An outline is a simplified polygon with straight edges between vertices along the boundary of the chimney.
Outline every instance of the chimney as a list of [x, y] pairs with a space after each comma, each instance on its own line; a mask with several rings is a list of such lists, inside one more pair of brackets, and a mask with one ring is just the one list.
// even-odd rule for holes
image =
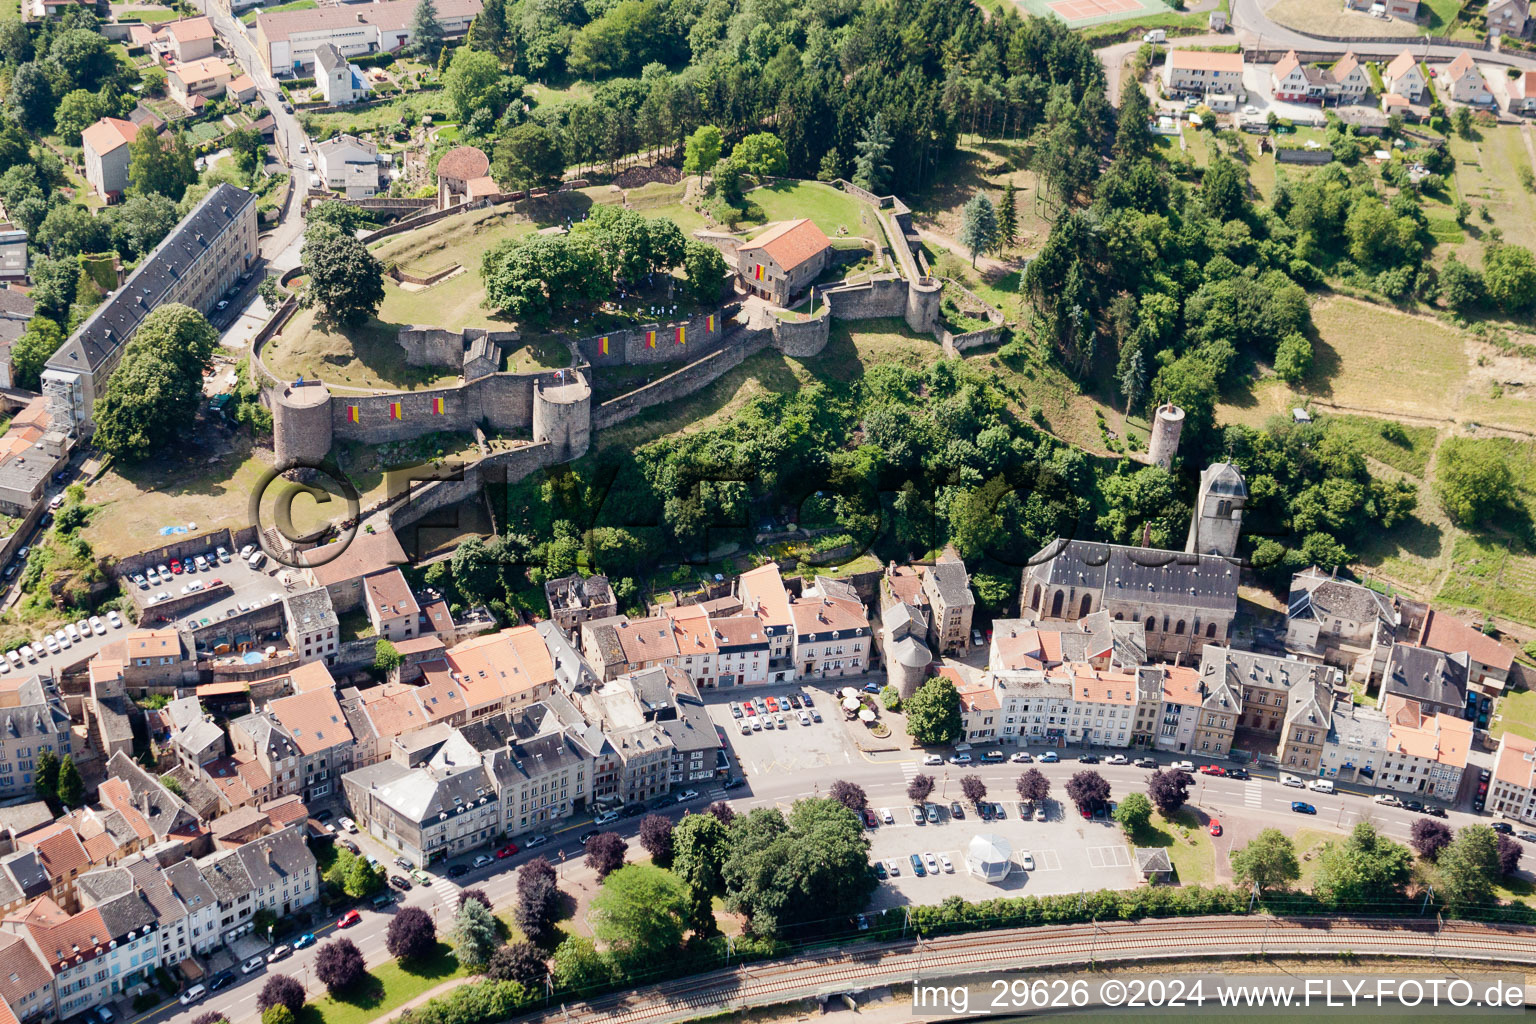
[[270, 846], [263, 848], [264, 855], [266, 863], [269, 867], [272, 863], [272, 851]]

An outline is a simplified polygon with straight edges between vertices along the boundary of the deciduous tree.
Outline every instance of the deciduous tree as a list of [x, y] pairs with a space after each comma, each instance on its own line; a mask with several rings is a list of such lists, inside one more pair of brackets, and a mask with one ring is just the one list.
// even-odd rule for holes
[[257, 996], [257, 1010], [264, 1013], [271, 1006], [283, 1006], [295, 1015], [305, 1002], [305, 992], [303, 986], [294, 978], [281, 974], [273, 974], [269, 976]]
[[1152, 812], [1152, 805], [1145, 795], [1133, 792], [1120, 801], [1114, 812], [1114, 818], [1122, 827], [1126, 833], [1133, 836], [1141, 832], [1149, 824]]
[[600, 880], [623, 865], [628, 844], [615, 832], [603, 832], [591, 838], [586, 845], [585, 863], [596, 872]]
[[318, 950], [315, 963], [316, 977], [332, 992], [349, 988], [363, 978], [366, 973], [364, 958], [356, 945], [348, 938], [338, 938], [324, 944]]
[[685, 174], [698, 175], [701, 182], [704, 175], [713, 169], [720, 156], [722, 144], [722, 136], [719, 129], [711, 125], [703, 125], [696, 129], [689, 137], [685, 145], [683, 170]]
[[909, 799], [916, 803], [924, 803], [935, 787], [935, 781], [932, 776], [919, 773], [910, 780], [906, 791]]
[[[46, 317], [34, 315], [27, 323], [26, 328], [12, 346], [12, 367], [13, 381], [17, 387], [35, 391], [40, 390], [40, 376], [47, 359], [62, 346], [66, 337], [54, 321]], [[57, 762], [55, 757], [54, 764], [56, 774]], [[37, 781], [41, 785], [41, 773]], [[48, 750], [49, 757], [55, 756]]]
[[630, 863], [607, 875], [599, 892], [590, 903], [590, 920], [594, 936], [625, 963], [639, 964], [674, 953], [680, 947], [688, 911], [686, 887], [674, 874], [651, 865]]
[[963, 796], [973, 804], [979, 804], [985, 797], [987, 793], [987, 787], [981, 778], [973, 773], [961, 777], [959, 781]]
[[500, 946], [492, 955], [486, 970], [487, 976], [497, 981], [516, 981], [536, 992], [544, 989], [548, 976], [548, 968], [544, 953], [531, 942], [519, 941]]
[[1453, 840], [1440, 854], [1437, 863], [1436, 896], [1450, 909], [1458, 911], [1494, 903], [1494, 886], [1501, 874], [1497, 834], [1488, 826], [1479, 824], [1463, 827], [1457, 831]]
[[160, 194], [180, 202], [189, 186], [196, 182], [198, 177], [194, 157], [183, 135], [178, 132], [170, 132], [163, 140], [149, 124], [143, 124], [140, 128], [133, 142], [129, 143], [129, 181], [133, 190], [141, 195]]
[[868, 800], [864, 789], [856, 784], [843, 780], [833, 781], [830, 791], [831, 798], [837, 801], [855, 812], [861, 812], [868, 807]]
[[1452, 833], [1447, 824], [1432, 818], [1422, 817], [1415, 820], [1410, 830], [1410, 844], [1420, 857], [1431, 862], [1437, 861], [1440, 853], [1452, 842]]
[[1270, 887], [1299, 879], [1300, 869], [1292, 840], [1278, 829], [1268, 828], [1263, 830], [1242, 849], [1232, 853], [1230, 858], [1235, 879], [1242, 883], [1256, 885], [1261, 891]]
[[1148, 795], [1160, 814], [1166, 819], [1171, 818], [1187, 802], [1188, 790], [1193, 781], [1189, 775], [1181, 771], [1169, 770], [1156, 770], [1148, 779]]
[[1080, 810], [1109, 800], [1111, 791], [1109, 783], [1096, 771], [1086, 770], [1074, 773], [1065, 786], [1067, 795]]
[[420, 907], [406, 906], [397, 911], [390, 921], [386, 935], [386, 946], [391, 956], [401, 959], [418, 959], [426, 956], [435, 950], [437, 943], [434, 923], [430, 915]]
[[944, 676], [930, 677], [904, 704], [908, 732], [914, 741], [923, 746], [951, 744], [959, 738], [962, 730], [962, 719], [959, 695], [953, 683]]
[[1037, 768], [1029, 768], [1020, 775], [1016, 782], [1016, 791], [1021, 799], [1037, 803], [1047, 799], [1050, 791], [1050, 783], [1043, 773]]
[[670, 817], [658, 814], [648, 814], [641, 821], [639, 831], [640, 845], [650, 854], [653, 861], [658, 867], [666, 868], [671, 866], [674, 853], [673, 833], [674, 825]]
[[303, 301], [317, 305], [319, 319], [326, 323], [349, 328], [359, 327], [377, 311], [384, 298], [383, 269], [379, 261], [357, 237], [342, 232], [324, 222], [307, 227], [300, 257], [310, 283], [303, 293]]
[[1338, 907], [1366, 909], [1381, 902], [1400, 898], [1411, 873], [1412, 855], [1407, 848], [1381, 836], [1370, 822], [1358, 823], [1347, 839], [1331, 841], [1325, 844], [1319, 856], [1320, 864], [1313, 891], [1335, 903]]

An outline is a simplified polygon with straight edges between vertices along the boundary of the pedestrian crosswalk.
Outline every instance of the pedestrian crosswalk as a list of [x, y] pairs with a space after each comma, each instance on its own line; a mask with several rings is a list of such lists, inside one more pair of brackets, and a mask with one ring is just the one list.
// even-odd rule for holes
[[910, 761], [902, 761], [900, 766], [904, 779], [909, 781], [919, 773], [919, 766], [916, 762]]
[[1245, 787], [1244, 800], [1246, 806], [1257, 808], [1262, 806], [1262, 783], [1257, 780], [1253, 780], [1246, 783]]
[[459, 900], [460, 887], [446, 877], [439, 876], [433, 883], [432, 888], [437, 895], [439, 900], [447, 907], [456, 912]]

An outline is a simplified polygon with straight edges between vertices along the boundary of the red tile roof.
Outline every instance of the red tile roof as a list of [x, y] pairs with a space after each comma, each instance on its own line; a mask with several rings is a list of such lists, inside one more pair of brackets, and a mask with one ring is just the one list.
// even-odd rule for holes
[[803, 218], [781, 223], [768, 228], [741, 246], [739, 252], [745, 253], [755, 250], [761, 250], [769, 256], [786, 272], [814, 257], [831, 246], [828, 238], [811, 220]]

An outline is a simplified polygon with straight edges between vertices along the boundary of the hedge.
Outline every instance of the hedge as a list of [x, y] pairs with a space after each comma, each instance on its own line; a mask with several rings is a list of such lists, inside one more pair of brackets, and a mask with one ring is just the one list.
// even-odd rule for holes
[[387, 67], [393, 64], [396, 59], [396, 54], [389, 52], [360, 54], [347, 58], [348, 63], [362, 68]]

